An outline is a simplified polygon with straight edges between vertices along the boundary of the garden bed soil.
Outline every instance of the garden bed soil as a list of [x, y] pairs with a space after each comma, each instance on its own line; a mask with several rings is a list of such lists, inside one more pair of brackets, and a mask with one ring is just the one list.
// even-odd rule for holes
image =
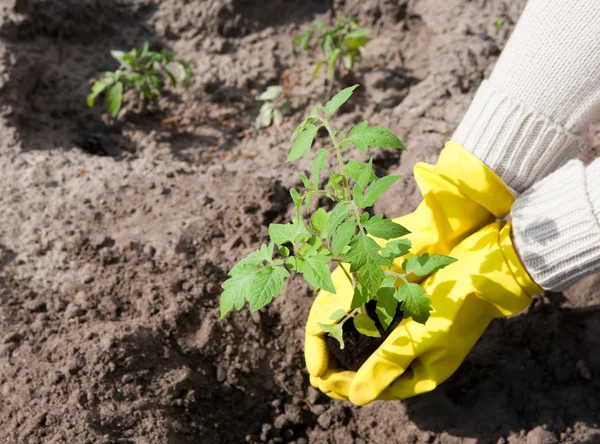
[[342, 368], [353, 371], [357, 371], [362, 365], [377, 349], [387, 338], [402, 319], [402, 311], [398, 308], [396, 315], [387, 329], [383, 328], [376, 314], [376, 301], [371, 301], [366, 304], [367, 315], [374, 321], [379, 333], [380, 337], [372, 337], [360, 334], [354, 326], [353, 321], [346, 321], [342, 327], [343, 331], [344, 350], [340, 348], [340, 343], [332, 337], [327, 336], [327, 345], [332, 356], [336, 358]]
[[[435, 392], [402, 402], [379, 402], [360, 408], [328, 398], [310, 386], [303, 358], [304, 324], [315, 294], [298, 277], [291, 280], [282, 296], [266, 309], [252, 315], [246, 310], [219, 319], [220, 286], [232, 265], [267, 238], [268, 223], [285, 221], [294, 212], [287, 188], [301, 184], [294, 173], [298, 166], [285, 164], [291, 130], [327, 91], [322, 82], [310, 83], [314, 57], [294, 53], [291, 37], [316, 18], [332, 19], [339, 12], [360, 17], [363, 25], [372, 28], [375, 36], [355, 73], [362, 86], [336, 120], [344, 128], [366, 120], [389, 127], [405, 141], [407, 153], [384, 149], [374, 155], [377, 174], [407, 174], [374, 208], [390, 218], [412, 210], [421, 200], [410, 170], [417, 161], [433, 162], [461, 118], [481, 81], [490, 71], [526, 1], [400, 0], [289, 0], [7, 0], [0, 5], [0, 443], [94, 444], [299, 443], [590, 443], [600, 443], [600, 277], [587, 278], [565, 294], [546, 294], [520, 316], [494, 321], [457, 372]], [[115, 67], [108, 50], [133, 48], [147, 39], [154, 48], [168, 48], [189, 62], [197, 74], [192, 89], [166, 94], [155, 113], [141, 114], [127, 105], [117, 122], [109, 122], [101, 106], [89, 110], [84, 103], [92, 78]], [[268, 85], [284, 82], [292, 93], [294, 114], [280, 127], [256, 131], [252, 123], [261, 104], [255, 98]], [[600, 127], [591, 128], [593, 154], [600, 146]], [[497, 30], [493, 22], [501, 15], [506, 22]]]

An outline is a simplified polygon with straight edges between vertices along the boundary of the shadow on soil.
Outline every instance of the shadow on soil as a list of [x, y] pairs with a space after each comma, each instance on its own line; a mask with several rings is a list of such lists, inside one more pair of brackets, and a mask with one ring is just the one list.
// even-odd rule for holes
[[440, 433], [444, 431], [457, 436], [476, 438], [484, 442], [496, 442], [500, 438], [523, 429], [527, 430], [545, 424], [557, 434], [580, 421], [595, 427], [600, 421], [600, 359], [597, 352], [600, 346], [600, 304], [582, 309], [561, 309], [550, 304], [534, 304], [527, 314], [508, 319], [495, 320], [455, 374], [434, 392], [406, 401], [408, 415], [421, 429]]

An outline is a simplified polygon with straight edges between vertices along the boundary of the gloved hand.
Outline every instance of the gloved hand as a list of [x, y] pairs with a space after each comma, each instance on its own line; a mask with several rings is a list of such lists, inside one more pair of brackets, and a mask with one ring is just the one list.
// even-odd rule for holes
[[377, 399], [403, 399], [432, 390], [451, 375], [458, 367], [492, 320], [520, 312], [531, 303], [531, 297], [544, 291], [535, 284], [524, 269], [513, 247], [511, 236], [511, 223], [496, 222], [485, 227], [465, 240], [449, 254], [459, 260], [451, 266], [441, 270], [428, 277], [421, 285], [432, 301], [433, 311], [425, 326], [410, 319], [402, 322], [367, 360], [356, 373], [348, 386], [347, 396], [354, 404], [363, 405]]
[[[514, 198], [502, 181], [478, 159], [459, 145], [449, 141], [440, 155], [437, 165], [419, 164], [414, 167], [415, 179], [424, 198], [420, 206], [410, 214], [394, 220], [412, 232], [407, 236], [412, 242], [411, 254], [449, 254], [452, 249], [468, 236], [497, 218], [501, 218], [508, 214]], [[353, 292], [342, 270], [338, 268], [333, 274], [333, 280], [336, 290], [336, 295], [321, 290], [312, 306], [306, 326], [305, 345], [305, 358], [312, 385], [334, 398], [347, 399], [354, 372], [331, 367], [325, 337], [318, 323], [330, 323], [329, 315], [338, 308], [349, 309]], [[403, 258], [398, 258], [392, 270], [402, 263]]]

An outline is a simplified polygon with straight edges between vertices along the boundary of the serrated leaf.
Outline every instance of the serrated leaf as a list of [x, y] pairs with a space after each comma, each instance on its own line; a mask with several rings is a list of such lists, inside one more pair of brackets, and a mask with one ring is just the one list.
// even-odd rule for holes
[[378, 289], [377, 294], [376, 313], [381, 324], [384, 329], [387, 329], [393, 320], [397, 310], [398, 302], [395, 297], [396, 288], [392, 287], [383, 287]]
[[296, 189], [292, 188], [290, 190], [290, 194], [292, 198], [294, 203], [297, 204], [301, 199], [301, 197], [299, 193]]
[[390, 261], [392, 261], [398, 257], [403, 256], [409, 252], [412, 245], [411, 241], [408, 239], [396, 239], [388, 242], [382, 250], [380, 254]]
[[389, 188], [393, 184], [397, 181], [403, 177], [401, 176], [385, 176], [372, 183], [363, 195], [357, 194], [355, 192], [355, 202], [362, 208], [367, 208], [373, 205]]
[[278, 245], [289, 243], [302, 242], [307, 240], [310, 236], [310, 234], [303, 225], [296, 223], [292, 223], [288, 224], [270, 224], [268, 230], [271, 241]]
[[300, 134], [300, 133], [306, 129], [307, 124], [308, 124], [314, 121], [318, 116], [318, 110], [316, 106], [311, 112], [308, 117], [305, 118], [302, 123], [299, 124], [293, 132], [291, 136], [290, 141], [294, 141]]
[[328, 218], [328, 214], [323, 208], [319, 208], [310, 216], [310, 222], [312, 227], [317, 233], [321, 235], [324, 233], [327, 223]]
[[224, 290], [220, 298], [220, 315], [222, 319], [234, 306], [236, 310], [241, 309], [248, 296], [250, 287], [258, 271], [256, 265], [250, 264], [246, 264], [238, 268], [237, 273], [226, 280], [221, 286]]
[[304, 155], [309, 153], [311, 149], [313, 141], [316, 136], [318, 129], [315, 125], [311, 124], [307, 124], [306, 127], [300, 134], [296, 140], [286, 161], [286, 162], [290, 162], [298, 159]]
[[347, 139], [348, 141], [362, 151], [367, 152], [369, 147], [376, 148], [391, 148], [406, 149], [398, 137], [393, 134], [389, 129], [380, 126], [368, 127], [367, 121], [363, 121], [362, 123], [354, 127], [350, 132]]
[[236, 275], [241, 272], [243, 272], [243, 268], [247, 265], [256, 265], [261, 264], [266, 261], [270, 261], [272, 259], [274, 246], [272, 243], [268, 244], [263, 243], [258, 250], [251, 253], [233, 267], [229, 273], [232, 276]]
[[298, 271], [302, 273], [306, 281], [315, 287], [322, 289], [334, 294], [336, 291], [331, 278], [331, 273], [328, 266], [330, 258], [325, 256], [315, 255], [314, 256], [304, 257], [304, 261], [300, 265]]
[[353, 92], [359, 85], [358, 84], [344, 89], [338, 93], [327, 103], [323, 109], [323, 112], [328, 116], [330, 116], [350, 98]]
[[321, 330], [325, 332], [330, 336], [337, 340], [340, 345], [340, 349], [344, 350], [343, 331], [343, 324], [325, 324], [319, 323]]
[[252, 281], [247, 298], [250, 303], [250, 311], [253, 312], [262, 308], [268, 304], [276, 297], [280, 294], [284, 287], [284, 279], [289, 277], [289, 273], [283, 266], [266, 266], [259, 270]]
[[[365, 168], [367, 168], [367, 164], [361, 162], [355, 161], [349, 161], [346, 166], [346, 174], [351, 178], [358, 181], [358, 180]], [[378, 178], [377, 177], [372, 171], [368, 181], [372, 181]]]
[[413, 273], [419, 276], [425, 276], [435, 272], [457, 261], [457, 259], [447, 256], [435, 254], [431, 256], [427, 253], [420, 256], [414, 256], [404, 261], [402, 267], [405, 273]]
[[335, 311], [330, 315], [330, 319], [334, 321], [338, 321], [340, 320], [347, 314], [345, 310], [343, 309], [339, 309]]
[[381, 337], [374, 321], [368, 316], [362, 313], [358, 313], [353, 319], [354, 326], [358, 332], [364, 335], [372, 337]]
[[362, 172], [357, 181], [357, 185], [362, 189], [363, 189], [367, 186], [370, 181], [371, 175], [373, 174], [372, 171], [372, 164], [373, 160], [371, 157], [369, 161], [365, 166], [365, 167]]
[[274, 85], [276, 86], [268, 86], [264, 92], [257, 98], [262, 101], [272, 101], [280, 97], [283, 92], [283, 88], [278, 85]]
[[325, 164], [327, 156], [327, 149], [319, 149], [316, 153], [312, 166], [311, 171], [311, 180], [315, 188], [319, 188], [320, 177], [320, 173], [325, 170]]
[[356, 231], [356, 225], [354, 219], [348, 219], [338, 227], [336, 234], [333, 236], [332, 243], [332, 252], [334, 256], [340, 255], [348, 244], [354, 235]]
[[118, 113], [121, 108], [122, 102], [123, 86], [123, 82], [117, 82], [110, 87], [106, 95], [106, 104], [110, 115], [114, 118]]
[[388, 240], [400, 237], [410, 233], [411, 232], [404, 227], [396, 223], [389, 219], [383, 219], [383, 215], [376, 215], [368, 220], [364, 225], [364, 226], [371, 235], [375, 237]]
[[338, 203], [334, 209], [329, 215], [326, 226], [324, 234], [327, 239], [330, 239], [337, 229], [340, 224], [345, 220], [348, 215], [349, 211], [349, 206], [344, 203]]
[[399, 287], [396, 293], [396, 297], [398, 301], [402, 302], [401, 309], [402, 310], [404, 319], [412, 318], [416, 322], [424, 324], [430, 316], [430, 312], [432, 309], [430, 299], [426, 297], [426, 293], [418, 284], [412, 283], [405, 283]]
[[358, 281], [366, 288], [364, 290], [374, 295], [385, 275], [381, 267], [391, 265], [390, 262], [379, 254], [380, 246], [371, 238], [361, 233], [350, 241], [350, 249], [344, 254], [344, 262], [351, 263], [350, 271], [357, 273]]

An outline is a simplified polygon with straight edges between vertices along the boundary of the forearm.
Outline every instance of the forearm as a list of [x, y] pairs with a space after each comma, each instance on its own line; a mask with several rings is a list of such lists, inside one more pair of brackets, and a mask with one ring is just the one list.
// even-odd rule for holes
[[451, 139], [466, 147], [498, 174], [511, 188], [521, 192], [565, 163], [586, 146], [586, 140], [579, 134], [600, 106], [600, 4], [595, 0], [530, 0], [489, 79], [483, 82], [463, 120]]
[[532, 187], [519, 197], [512, 208], [514, 244], [526, 269], [535, 282], [546, 290], [561, 291], [587, 274], [600, 272], [600, 158], [586, 168], [581, 161], [573, 160]]

